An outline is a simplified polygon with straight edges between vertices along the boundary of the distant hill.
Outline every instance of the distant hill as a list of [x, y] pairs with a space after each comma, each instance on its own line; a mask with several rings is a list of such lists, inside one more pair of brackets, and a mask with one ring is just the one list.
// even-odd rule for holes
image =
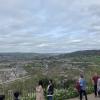
[[29, 60], [38, 59], [36, 60], [41, 59], [51, 59], [58, 58], [56, 59], [65, 58], [75, 57], [84, 56], [82, 57], [87, 56], [100, 56], [100, 50], [83, 50], [85, 51], [80, 51], [69, 53], [60, 54], [54, 53], [43, 53], [45, 54], [39, 53], [0, 53], [0, 61], [3, 60]]
[[5, 60], [9, 61], [10, 59], [10, 61], [19, 60], [31, 60], [38, 59], [36, 60], [47, 58], [51, 56], [54, 56], [59, 54], [53, 53], [44, 53], [46, 54], [38, 53], [0, 53], [0, 61], [7, 61]]
[[70, 53], [65, 54], [61, 54], [57, 57], [61, 58], [72, 57], [85, 56], [100, 56], [100, 50], [85, 50], [83, 51], [78, 51]]

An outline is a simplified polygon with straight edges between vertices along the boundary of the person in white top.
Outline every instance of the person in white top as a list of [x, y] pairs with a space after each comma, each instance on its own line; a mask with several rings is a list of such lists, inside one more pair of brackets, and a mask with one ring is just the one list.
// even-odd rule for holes
[[98, 78], [97, 85], [98, 96], [100, 96], [100, 78]]
[[39, 81], [38, 86], [36, 88], [36, 100], [45, 100], [44, 97], [43, 85], [42, 81]]

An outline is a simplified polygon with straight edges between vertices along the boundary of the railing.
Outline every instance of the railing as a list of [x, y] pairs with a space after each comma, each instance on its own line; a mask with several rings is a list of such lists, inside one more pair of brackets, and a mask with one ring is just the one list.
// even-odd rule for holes
[[[19, 91], [18, 91], [20, 95], [19, 96], [20, 100], [35, 100], [35, 93], [34, 89], [31, 89], [27, 91], [25, 90], [26, 91], [22, 90], [21, 92]], [[5, 95], [5, 100], [14, 100], [14, 92], [16, 91], [11, 90], [7, 90], [9, 91], [6, 91], [2, 93], [1, 94], [1, 95]]]
[[29, 87], [25, 86], [25, 84], [15, 85], [17, 86], [14, 85], [13, 87], [9, 87], [9, 86], [8, 82], [7, 84], [1, 84], [0, 87], [0, 95], [5, 95], [5, 100], [14, 100], [14, 92], [16, 92], [16, 91], [20, 93], [20, 97], [19, 95], [20, 99], [21, 100], [35, 100], [35, 88], [33, 88], [32, 85], [31, 87], [29, 83]]

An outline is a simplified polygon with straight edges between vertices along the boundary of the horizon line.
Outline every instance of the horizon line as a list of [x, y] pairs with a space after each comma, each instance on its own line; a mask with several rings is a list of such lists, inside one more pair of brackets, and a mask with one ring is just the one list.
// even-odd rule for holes
[[12, 52], [14, 51], [10, 52], [0, 52], [0, 54], [7, 53], [24, 53], [28, 54], [26, 53], [39, 54], [60, 54], [71, 53], [84, 51], [99, 51], [100, 49], [88, 49], [84, 50], [78, 50], [74, 51], [62, 52], [19, 52], [21, 51], [17, 52]]

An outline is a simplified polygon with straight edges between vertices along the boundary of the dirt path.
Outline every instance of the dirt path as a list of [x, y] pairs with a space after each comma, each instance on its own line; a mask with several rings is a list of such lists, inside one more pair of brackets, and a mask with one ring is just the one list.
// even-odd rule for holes
[[[93, 94], [89, 95], [88, 96], [88, 100], [100, 100], [100, 98], [98, 97], [95, 98]], [[74, 98], [72, 99], [68, 99], [71, 100], [79, 100], [79, 98]], [[83, 100], [85, 100], [84, 98]]]

